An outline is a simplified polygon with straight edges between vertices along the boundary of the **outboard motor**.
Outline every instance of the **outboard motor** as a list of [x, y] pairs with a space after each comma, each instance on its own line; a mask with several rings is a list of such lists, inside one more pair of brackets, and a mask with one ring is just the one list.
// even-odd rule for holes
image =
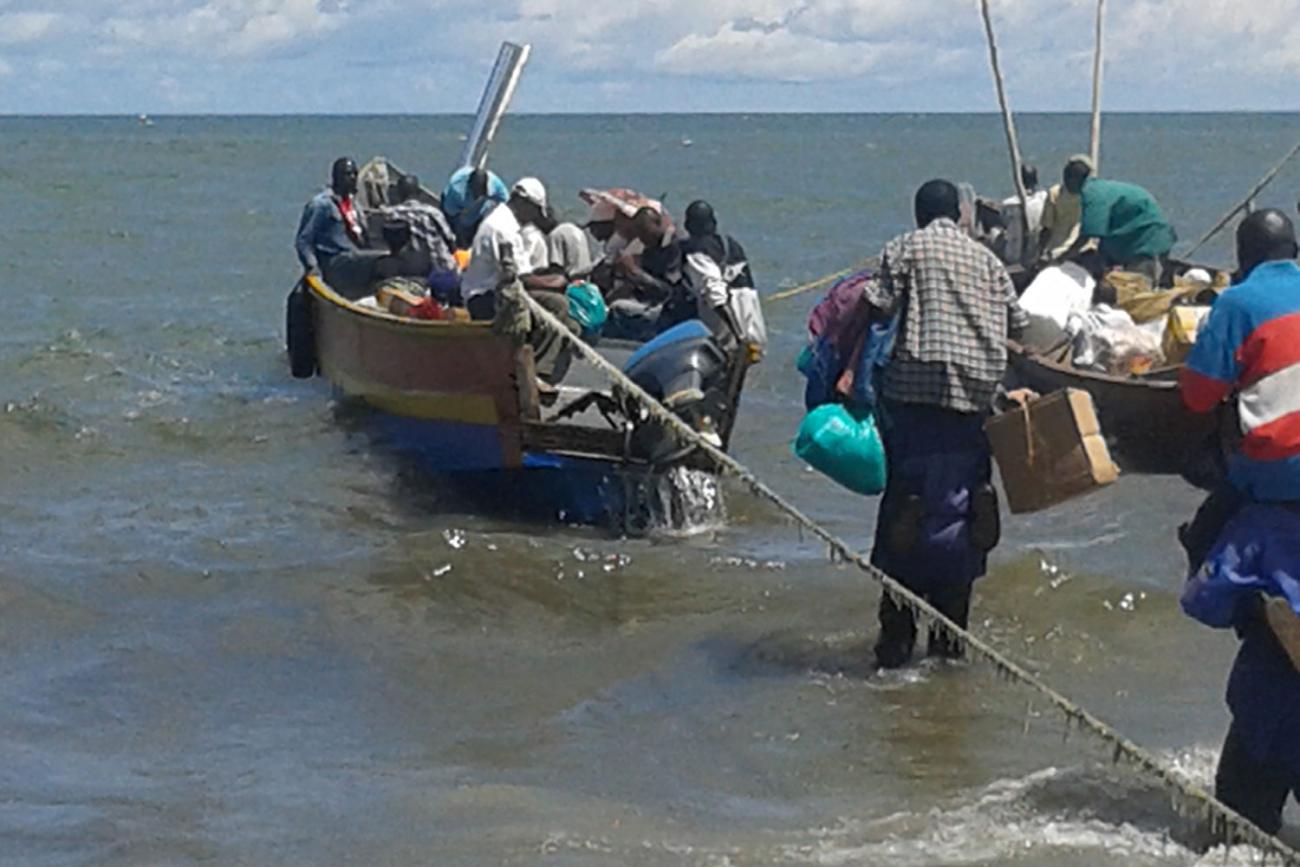
[[[624, 371], [629, 378], [715, 444], [722, 445], [717, 432], [731, 408], [728, 394], [729, 368], [727, 355], [716, 341], [708, 328], [700, 320], [687, 320], [662, 333], [636, 351], [625, 364]], [[691, 445], [681, 443], [659, 423], [647, 419], [638, 424], [632, 438], [633, 454], [656, 463], [672, 462], [690, 451]]]

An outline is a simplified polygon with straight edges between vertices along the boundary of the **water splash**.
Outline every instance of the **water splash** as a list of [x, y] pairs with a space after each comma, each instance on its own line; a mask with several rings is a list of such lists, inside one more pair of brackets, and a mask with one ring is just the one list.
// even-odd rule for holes
[[719, 478], [711, 473], [679, 466], [646, 474], [622, 475], [624, 504], [621, 529], [631, 535], [663, 534], [674, 536], [691, 536], [716, 530], [725, 524], [727, 511]]

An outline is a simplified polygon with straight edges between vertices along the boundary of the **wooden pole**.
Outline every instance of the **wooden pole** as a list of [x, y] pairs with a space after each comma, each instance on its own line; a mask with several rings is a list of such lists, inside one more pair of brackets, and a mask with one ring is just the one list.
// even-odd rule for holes
[[1104, 55], [1104, 26], [1105, 0], [1098, 0], [1095, 27], [1095, 48], [1093, 70], [1092, 109], [1090, 135], [1090, 154], [1093, 164], [1094, 173], [1099, 172], [1100, 162], [1101, 116], [1101, 101]]
[[1021, 157], [1013, 117], [1008, 105], [1003, 77], [1000, 67], [997, 47], [991, 17], [989, 0], [981, 0], [981, 10], [990, 52], [990, 59], [996, 91], [1002, 114], [1010, 156], [1014, 184], [1021, 207], [1022, 238], [1028, 239], [1028, 213], [1027, 208], [1028, 196], [1021, 173]]
[[1235, 216], [1241, 211], [1251, 209], [1253, 202], [1261, 191], [1275, 178], [1288, 163], [1300, 153], [1300, 143], [1297, 143], [1291, 150], [1252, 187], [1243, 200], [1232, 208], [1183, 255], [1190, 257], [1228, 225]]

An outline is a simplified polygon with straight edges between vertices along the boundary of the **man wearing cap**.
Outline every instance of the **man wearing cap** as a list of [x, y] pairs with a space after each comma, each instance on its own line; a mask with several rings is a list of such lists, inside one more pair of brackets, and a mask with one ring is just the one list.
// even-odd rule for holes
[[[568, 301], [564, 294], [567, 280], [564, 274], [536, 274], [528, 257], [522, 233], [522, 225], [539, 223], [544, 218], [547, 198], [545, 187], [539, 179], [530, 177], [521, 179], [511, 188], [508, 200], [492, 209], [480, 223], [473, 237], [470, 263], [462, 278], [462, 296], [473, 320], [490, 320], [495, 317], [497, 288], [504, 278], [506, 261], [511, 262], [521, 284], [538, 302], [576, 331], [568, 312]], [[567, 356], [558, 335], [537, 322], [529, 341], [534, 347], [538, 373], [543, 380], [553, 382], [561, 378], [567, 366]]]

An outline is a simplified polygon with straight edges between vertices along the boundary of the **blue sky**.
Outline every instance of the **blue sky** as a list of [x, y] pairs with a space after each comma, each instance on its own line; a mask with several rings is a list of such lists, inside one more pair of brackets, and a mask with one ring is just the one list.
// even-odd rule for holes
[[[514, 108], [531, 112], [671, 111], [995, 111], [977, 0], [469, 0], [0, 0], [0, 113], [205, 113], [472, 112], [500, 40], [531, 41], [535, 50]], [[1109, 0], [1105, 105], [1110, 110], [1300, 110], [1300, 0]], [[1094, 0], [993, 0], [1012, 103], [1018, 111], [1088, 109]]]

